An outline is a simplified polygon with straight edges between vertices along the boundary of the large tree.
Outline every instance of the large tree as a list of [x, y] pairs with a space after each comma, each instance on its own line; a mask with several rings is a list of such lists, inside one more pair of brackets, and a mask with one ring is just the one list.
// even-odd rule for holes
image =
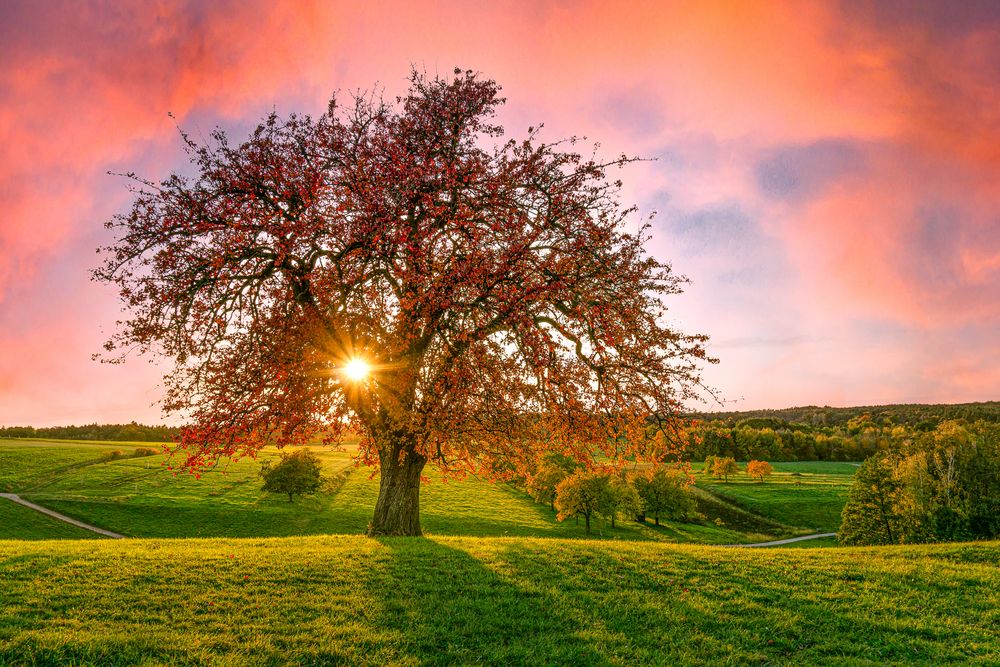
[[632, 221], [636, 210], [619, 204], [619, 183], [608, 180], [606, 170], [631, 161], [624, 156], [607, 163], [572, 152], [573, 140], [546, 144], [531, 127], [524, 140], [504, 142], [493, 113], [502, 102], [496, 82], [459, 70], [448, 80], [413, 74], [408, 94], [393, 105], [371, 95], [356, 95], [344, 106], [335, 98], [321, 117], [270, 115], [244, 142], [232, 144], [221, 130], [201, 145], [182, 132], [193, 168], [159, 182], [136, 177], [132, 209], [107, 223], [117, 233], [94, 276], [117, 285], [130, 315], [107, 345], [111, 360], [132, 349], [172, 358], [164, 409], [189, 419], [176, 447], [186, 455], [183, 466], [193, 470], [221, 458], [252, 454], [266, 444], [300, 444], [319, 433], [334, 442], [350, 428], [363, 434], [361, 456], [381, 471], [380, 491], [369, 534], [419, 534], [419, 483], [428, 460], [446, 471], [512, 476], [533, 466], [540, 451], [559, 451], [587, 464], [659, 457], [669, 419], [683, 401], [700, 391], [699, 363], [706, 359], [703, 336], [683, 334], [666, 324], [663, 298], [679, 292], [684, 280], [645, 252], [650, 223]]

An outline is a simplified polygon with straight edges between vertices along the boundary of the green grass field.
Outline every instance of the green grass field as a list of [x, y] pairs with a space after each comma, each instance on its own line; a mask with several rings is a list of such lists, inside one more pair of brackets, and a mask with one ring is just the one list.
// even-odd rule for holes
[[640, 664], [827, 663], [869, 665], [970, 663], [995, 664], [1000, 660], [1000, 544], [806, 550], [745, 550], [656, 543], [517, 538], [403, 538], [379, 540], [341, 536], [274, 539], [146, 540], [79, 542], [0, 541], [0, 664], [213, 664]]
[[[323, 493], [289, 502], [284, 497], [262, 493], [257, 475], [261, 460], [276, 456], [275, 451], [264, 451], [258, 461], [248, 460], [223, 465], [196, 478], [182, 473], [176, 475], [165, 467], [161, 456], [106, 461], [101, 457], [116, 449], [130, 455], [135, 446], [116, 443], [89, 443], [0, 441], [0, 487], [44, 506], [102, 528], [137, 537], [269, 537], [330, 534], [359, 534], [365, 531], [377, 494], [377, 483], [366, 468], [354, 468], [350, 452], [318, 449], [328, 476], [347, 476], [335, 493]], [[583, 528], [574, 521], [556, 522], [553, 510], [535, 503], [521, 491], [509, 486], [473, 479], [443, 482], [433, 472], [422, 488], [422, 522], [425, 532], [432, 535], [555, 537], [586, 537]], [[595, 522], [595, 538], [724, 544], [770, 540], [803, 533], [802, 529], [770, 516], [762, 516], [730, 499], [700, 493], [699, 510], [707, 517], [701, 522], [665, 522], [659, 527], [623, 521], [613, 530], [602, 521]], [[15, 523], [0, 528], [0, 538], [57, 538], [66, 535], [21, 531]], [[795, 486], [795, 491], [782, 497], [792, 505], [805, 487]], [[777, 474], [778, 481], [764, 486], [779, 486], [788, 480]]]
[[34, 510], [0, 498], [0, 539], [9, 539], [13, 538], [33, 540], [50, 539], [103, 539], [101, 535], [74, 526], [47, 516]]
[[136, 444], [0, 441], [0, 487], [73, 517], [144, 540], [108, 540], [0, 499], [0, 665], [487, 664], [920, 664], [967, 663], [996, 664], [1000, 659], [1000, 543], [858, 549], [836, 548], [835, 540], [809, 540], [778, 549], [731, 549], [669, 542], [714, 544], [761, 541], [835, 527], [856, 465], [835, 463], [775, 464], [776, 474], [763, 485], [738, 474], [727, 484], [697, 475], [698, 522], [622, 523], [614, 530], [598, 520], [593, 540], [573, 521], [557, 522], [550, 508], [534, 503], [519, 489], [472, 479], [444, 482], [432, 473], [421, 490], [424, 538], [368, 539], [363, 536], [378, 490], [367, 469], [354, 468], [350, 452], [319, 450], [326, 473], [339, 481], [327, 492], [289, 502], [260, 490], [259, 461], [243, 461], [208, 472], [199, 479], [165, 469], [161, 456], [107, 460], [108, 451], [132, 452]]
[[698, 486], [735, 505], [766, 519], [799, 529], [801, 533], [836, 532], [840, 524], [841, 514], [857, 466], [850, 463], [828, 462], [773, 463], [774, 473], [762, 484], [741, 473], [731, 477], [727, 483], [697, 473]]

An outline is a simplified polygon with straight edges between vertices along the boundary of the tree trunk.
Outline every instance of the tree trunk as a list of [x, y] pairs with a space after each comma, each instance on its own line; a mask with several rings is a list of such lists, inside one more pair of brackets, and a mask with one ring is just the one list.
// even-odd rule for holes
[[591, 534], [590, 517], [590, 513], [586, 514], [585, 513], [586, 529], [586, 534], [589, 535]]
[[427, 459], [413, 452], [401, 456], [383, 456], [380, 465], [380, 487], [373, 518], [368, 528], [368, 536], [421, 536], [419, 514], [419, 490], [422, 471]]
[[288, 502], [293, 502], [293, 495], [292, 493], [288, 493]]

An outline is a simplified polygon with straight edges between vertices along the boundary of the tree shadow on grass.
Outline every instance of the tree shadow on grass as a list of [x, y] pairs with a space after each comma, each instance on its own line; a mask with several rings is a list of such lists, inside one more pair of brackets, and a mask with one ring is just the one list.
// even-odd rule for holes
[[[959, 610], [976, 604], [981, 614], [992, 606], [979, 590], [957, 581], [940, 582], [931, 576], [922, 583], [934, 591], [913, 591], [914, 584], [885, 570], [885, 564], [847, 556], [840, 559], [793, 556], [783, 563], [764, 553], [736, 556], [729, 551], [657, 549], [638, 544], [606, 551], [601, 545], [573, 546], [510, 541], [492, 555], [489, 565], [518, 589], [538, 584], [549, 587], [550, 607], [583, 631], [577, 635], [603, 656], [614, 656], [622, 664], [792, 662], [803, 664], [850, 660], [863, 664], [951, 662], [989, 658], [989, 620]], [[964, 575], [981, 585], [976, 576]]]
[[393, 646], [398, 660], [435, 664], [608, 664], [606, 660], [578, 636], [579, 628], [573, 619], [561, 615], [553, 609], [551, 600], [540, 591], [520, 588], [496, 573], [466, 551], [432, 539], [414, 538], [385, 538], [378, 540], [386, 549], [368, 571], [365, 583], [371, 597], [381, 602], [377, 623], [380, 629], [399, 638]]

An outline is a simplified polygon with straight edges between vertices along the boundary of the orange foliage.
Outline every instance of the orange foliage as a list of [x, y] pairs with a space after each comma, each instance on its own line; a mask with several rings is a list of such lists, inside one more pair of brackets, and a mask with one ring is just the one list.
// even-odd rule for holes
[[746, 471], [749, 476], [763, 482], [765, 477], [771, 475], [773, 472], [773, 468], [769, 462], [753, 460], [747, 463]]

